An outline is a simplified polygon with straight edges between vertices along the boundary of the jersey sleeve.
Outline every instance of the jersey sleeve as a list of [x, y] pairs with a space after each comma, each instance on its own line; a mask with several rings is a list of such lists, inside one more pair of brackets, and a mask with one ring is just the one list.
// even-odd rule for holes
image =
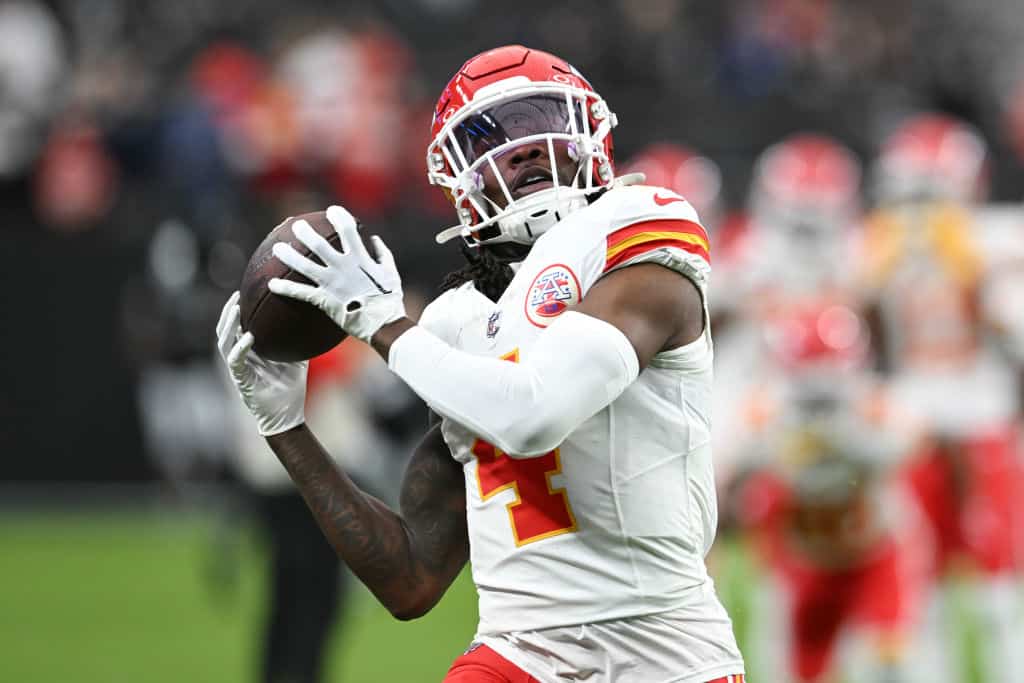
[[457, 321], [452, 313], [455, 301], [464, 287], [472, 287], [472, 283], [467, 283], [459, 287], [453, 288], [444, 292], [425, 307], [417, 324], [450, 345], [454, 345], [458, 335], [458, 328]]
[[705, 293], [710, 273], [710, 242], [706, 231], [692, 206], [681, 196], [664, 188], [645, 186], [623, 188], [623, 195], [614, 208], [607, 228], [602, 275], [629, 266], [641, 263], [652, 262], [679, 272], [693, 281], [701, 291]]

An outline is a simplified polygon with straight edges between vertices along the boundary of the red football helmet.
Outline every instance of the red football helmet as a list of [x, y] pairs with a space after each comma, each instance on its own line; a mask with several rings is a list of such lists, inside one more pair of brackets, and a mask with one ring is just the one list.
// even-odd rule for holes
[[[427, 151], [428, 181], [442, 187], [455, 205], [460, 224], [436, 235], [439, 243], [461, 236], [471, 245], [505, 242], [530, 244], [566, 213], [586, 205], [586, 195], [611, 185], [615, 178], [611, 129], [617, 124], [616, 117], [583, 76], [567, 62], [545, 52], [516, 45], [492, 49], [468, 60], [445, 87], [434, 110], [431, 141]], [[546, 145], [552, 186], [515, 199], [498, 169], [496, 159], [529, 143]], [[560, 183], [555, 161], [555, 146], [563, 147], [578, 166], [570, 184]], [[494, 173], [506, 202], [503, 206], [483, 194], [483, 174], [487, 166]]]
[[667, 188], [684, 197], [694, 206], [705, 225], [715, 226], [720, 212], [721, 173], [718, 166], [711, 160], [682, 145], [669, 142], [659, 142], [645, 148], [623, 165], [622, 173], [639, 172], [644, 174], [648, 184]]
[[860, 165], [853, 153], [838, 141], [819, 134], [797, 134], [771, 146], [761, 154], [755, 165], [751, 196], [752, 213], [756, 222], [779, 228], [804, 228], [808, 234], [837, 231], [849, 225], [859, 209]]
[[875, 164], [874, 173], [878, 201], [885, 203], [942, 199], [960, 202], [982, 201], [987, 193], [986, 145], [980, 134], [970, 125], [951, 116], [937, 113], [926, 113], [911, 117], [902, 123], [884, 143]]

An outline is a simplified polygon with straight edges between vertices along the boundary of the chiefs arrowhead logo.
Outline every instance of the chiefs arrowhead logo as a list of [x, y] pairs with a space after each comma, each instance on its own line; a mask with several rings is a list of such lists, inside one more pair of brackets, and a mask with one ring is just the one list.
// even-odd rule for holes
[[653, 199], [656, 204], [660, 206], [665, 206], [671, 203], [676, 202], [686, 202], [683, 198], [676, 196], [671, 196], [663, 197], [656, 193], [655, 192]]

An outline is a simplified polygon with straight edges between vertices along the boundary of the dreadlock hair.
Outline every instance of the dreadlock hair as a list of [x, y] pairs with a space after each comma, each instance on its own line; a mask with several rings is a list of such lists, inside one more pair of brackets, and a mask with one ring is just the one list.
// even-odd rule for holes
[[460, 250], [468, 262], [462, 268], [446, 275], [439, 288], [441, 292], [460, 286], [467, 282], [473, 282], [476, 289], [493, 301], [497, 301], [513, 279], [514, 273], [510, 266], [495, 256], [490, 249], [482, 246], [474, 249], [463, 242]]

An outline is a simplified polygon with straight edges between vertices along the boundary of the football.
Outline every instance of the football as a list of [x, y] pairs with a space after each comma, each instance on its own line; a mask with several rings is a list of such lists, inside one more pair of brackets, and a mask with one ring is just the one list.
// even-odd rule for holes
[[288, 242], [301, 254], [322, 265], [322, 261], [294, 236], [291, 225], [298, 220], [304, 220], [335, 247], [339, 249], [339, 237], [323, 210], [288, 218], [272, 230], [253, 253], [243, 274], [240, 286], [240, 308], [242, 329], [253, 334], [255, 341], [253, 350], [264, 359], [285, 362], [306, 360], [327, 352], [341, 342], [346, 335], [331, 318], [313, 305], [275, 294], [268, 289], [268, 282], [275, 277], [312, 285], [306, 277], [296, 272], [273, 256], [272, 247], [278, 241]]

